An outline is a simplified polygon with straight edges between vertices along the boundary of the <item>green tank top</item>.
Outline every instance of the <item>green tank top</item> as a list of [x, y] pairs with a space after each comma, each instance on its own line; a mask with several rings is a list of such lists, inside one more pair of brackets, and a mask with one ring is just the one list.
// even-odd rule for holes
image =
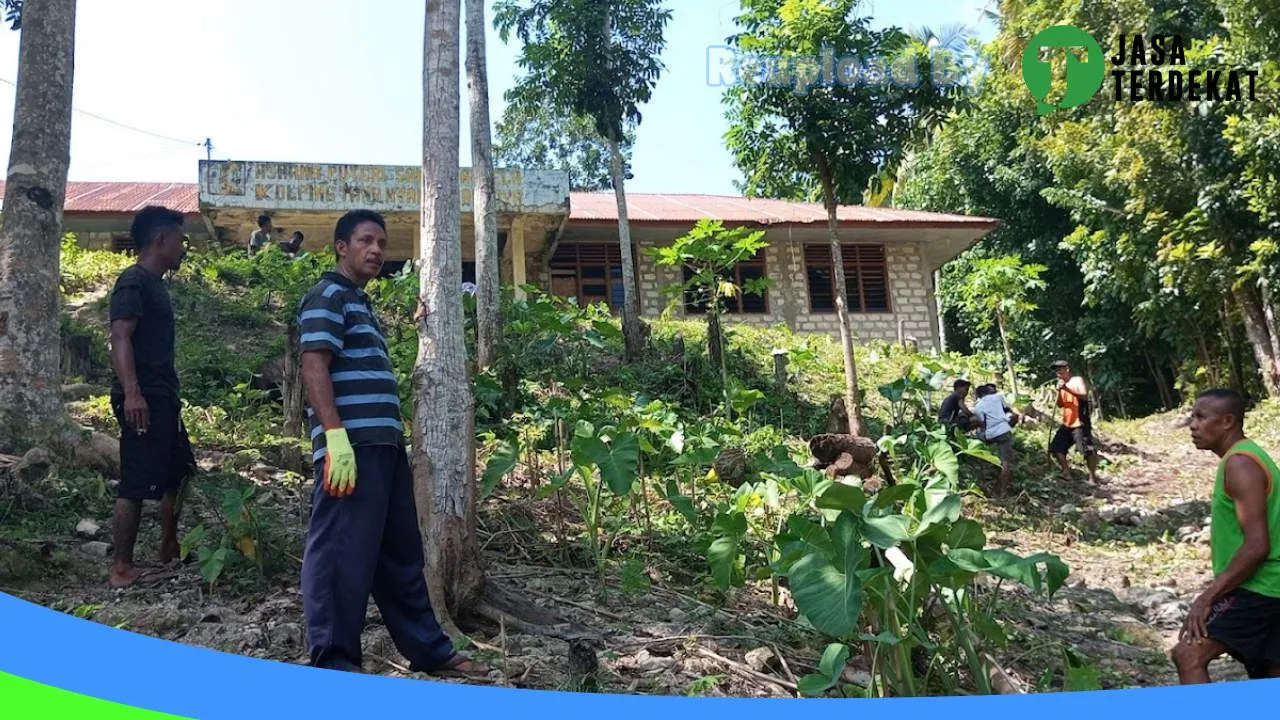
[[1233, 455], [1240, 454], [1251, 456], [1263, 467], [1268, 476], [1268, 527], [1270, 535], [1270, 552], [1252, 576], [1241, 585], [1248, 590], [1271, 597], [1280, 597], [1280, 494], [1276, 488], [1276, 482], [1280, 477], [1280, 469], [1268, 454], [1252, 440], [1245, 439], [1235, 444], [1221, 460], [1218, 466], [1211, 508], [1210, 548], [1214, 575], [1221, 575], [1244, 542], [1244, 534], [1236, 514], [1236, 502], [1224, 491], [1226, 461]]

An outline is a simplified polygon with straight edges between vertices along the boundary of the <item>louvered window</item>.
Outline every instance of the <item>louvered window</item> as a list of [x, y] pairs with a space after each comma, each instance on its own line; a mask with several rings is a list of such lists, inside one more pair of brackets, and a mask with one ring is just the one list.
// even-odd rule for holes
[[622, 259], [619, 245], [608, 243], [564, 243], [558, 247], [549, 265], [553, 294], [563, 297], [576, 297], [580, 306], [602, 302], [606, 303], [612, 312], [620, 312], [624, 302]]
[[[848, 293], [848, 308], [850, 312], [859, 313], [890, 312], [891, 308], [889, 297], [887, 262], [883, 245], [843, 244], [841, 248], [843, 264]], [[804, 249], [810, 310], [815, 313], [834, 312], [836, 292], [830, 246], [825, 244], [808, 244]]]

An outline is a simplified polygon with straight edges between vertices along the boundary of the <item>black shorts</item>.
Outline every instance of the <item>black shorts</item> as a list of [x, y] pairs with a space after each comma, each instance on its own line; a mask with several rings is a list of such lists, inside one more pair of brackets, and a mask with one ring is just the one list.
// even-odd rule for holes
[[1096, 454], [1091, 429], [1087, 427], [1068, 428], [1060, 425], [1049, 445], [1050, 452], [1057, 454], [1066, 455], [1073, 445], [1085, 457]]
[[121, 476], [117, 491], [120, 498], [134, 500], [157, 500], [167, 493], [177, 491], [184, 480], [195, 473], [195, 461], [189, 439], [180, 415], [180, 403], [177, 399], [160, 395], [144, 395], [148, 408], [149, 421], [147, 433], [140, 434], [128, 427], [124, 420], [122, 396], [112, 396], [112, 408], [121, 430], [120, 447]]
[[1211, 610], [1207, 624], [1208, 637], [1225, 645], [1229, 655], [1244, 665], [1249, 677], [1255, 679], [1270, 677], [1272, 667], [1280, 668], [1280, 599], [1253, 592], [1243, 588], [1239, 588], [1217, 601]]

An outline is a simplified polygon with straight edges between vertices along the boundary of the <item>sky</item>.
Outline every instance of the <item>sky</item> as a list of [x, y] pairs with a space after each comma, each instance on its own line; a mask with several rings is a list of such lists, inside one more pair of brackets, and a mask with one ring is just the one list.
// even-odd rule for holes
[[[213, 140], [213, 159], [412, 165], [421, 163], [423, 0], [379, 0], [361, 4], [344, 0], [78, 0], [70, 180], [197, 182], [197, 162], [206, 156], [205, 138]], [[665, 69], [643, 114], [634, 151], [630, 192], [737, 194], [732, 182], [740, 177], [723, 143], [726, 124], [714, 62], [716, 50], [733, 31], [739, 0], [667, 0], [673, 15], [666, 32]], [[988, 40], [995, 30], [980, 14], [986, 0], [869, 0], [866, 6], [875, 26], [935, 27], [964, 22]], [[492, 10], [486, 35], [492, 121], [500, 118], [504, 94], [523, 72], [517, 65], [518, 39], [505, 46], [492, 28]], [[20, 34], [0, 29], [0, 118], [6, 118], [0, 156], [7, 168]], [[466, 92], [461, 96], [461, 163], [470, 164]]]

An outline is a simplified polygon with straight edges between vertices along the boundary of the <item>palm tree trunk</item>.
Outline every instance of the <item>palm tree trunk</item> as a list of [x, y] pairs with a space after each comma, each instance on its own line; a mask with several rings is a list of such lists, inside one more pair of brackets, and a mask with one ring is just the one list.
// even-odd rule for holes
[[625, 175], [619, 138], [612, 131], [607, 139], [610, 151], [611, 174], [617, 204], [619, 239], [623, 279], [624, 297], [622, 313], [626, 360], [631, 361], [640, 357], [644, 346], [644, 333], [639, 316], [638, 298], [635, 283], [634, 259], [630, 234], [624, 183]]
[[474, 472], [474, 401], [468, 379], [461, 291], [459, 156], [460, 105], [459, 70], [460, 0], [427, 0], [425, 17], [424, 118], [420, 292], [416, 317], [420, 348], [414, 373], [415, 395], [413, 449], [415, 493], [426, 558], [426, 574], [436, 616], [452, 638], [460, 637], [452, 617], [477, 605], [484, 588], [484, 568], [476, 537], [476, 492]]
[[498, 242], [496, 213], [494, 206], [495, 185], [486, 62], [484, 0], [465, 0], [467, 45], [466, 70], [468, 79], [470, 130], [472, 146], [474, 237], [477, 288], [477, 369], [484, 370], [496, 360], [501, 333]]
[[75, 0], [27, 0], [22, 15], [11, 149], [0, 224], [0, 448], [20, 452], [63, 427], [60, 364], [60, 248], [64, 200], [69, 161], [75, 38]]

